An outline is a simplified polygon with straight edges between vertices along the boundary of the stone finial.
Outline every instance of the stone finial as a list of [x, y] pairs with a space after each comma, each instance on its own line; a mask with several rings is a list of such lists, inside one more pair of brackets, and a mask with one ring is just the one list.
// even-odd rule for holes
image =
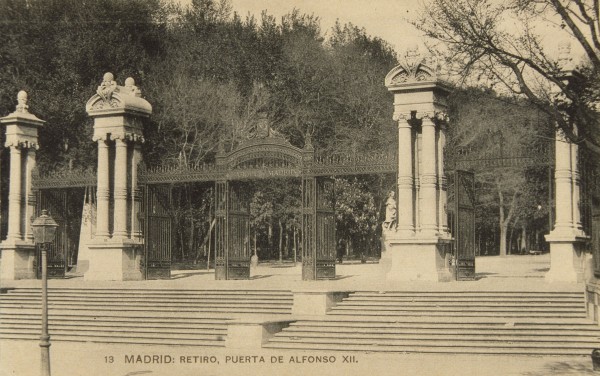
[[17, 97], [17, 101], [18, 103], [16, 107], [16, 112], [24, 113], [28, 113], [28, 107], [27, 103], [28, 99], [28, 94], [24, 91], [23, 90], [18, 93]]
[[117, 84], [114, 80], [114, 76], [111, 72], [106, 72], [103, 77], [103, 81], [100, 86], [98, 86], [97, 90], [97, 94], [106, 102], [110, 101], [112, 94], [115, 90], [117, 88]]
[[563, 70], [574, 70], [573, 63], [573, 59], [571, 53], [571, 44], [569, 40], [563, 39], [558, 44], [558, 59], [559, 67]]
[[312, 140], [312, 135], [310, 132], [306, 132], [305, 138], [305, 142], [304, 149], [308, 150], [312, 150], [313, 149]]
[[141, 97], [141, 90], [136, 86], [135, 85], [135, 81], [132, 77], [128, 77], [125, 81], [125, 85], [126, 91], [130, 94], [134, 95], [137, 97]]
[[435, 58], [423, 54], [419, 51], [419, 47], [416, 45], [411, 45], [400, 59], [399, 65], [394, 68], [387, 74], [385, 82], [388, 87], [400, 84], [425, 81], [435, 81], [439, 70], [437, 62]]

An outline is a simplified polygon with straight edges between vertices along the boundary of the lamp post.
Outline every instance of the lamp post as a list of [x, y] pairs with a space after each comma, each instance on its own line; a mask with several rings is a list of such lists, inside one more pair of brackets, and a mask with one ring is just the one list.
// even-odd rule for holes
[[42, 331], [40, 339], [41, 357], [41, 376], [50, 376], [50, 358], [49, 353], [50, 341], [50, 337], [48, 333], [48, 316], [47, 293], [47, 250], [48, 244], [54, 240], [55, 235], [58, 225], [53, 218], [48, 215], [47, 210], [42, 210], [42, 215], [35, 219], [32, 224], [32, 230], [35, 244], [40, 244], [42, 268]]

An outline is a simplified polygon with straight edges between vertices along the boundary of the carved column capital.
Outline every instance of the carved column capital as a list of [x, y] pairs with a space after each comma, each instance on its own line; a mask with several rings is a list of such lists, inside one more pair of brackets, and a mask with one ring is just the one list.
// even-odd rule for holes
[[393, 120], [396, 121], [400, 121], [402, 120], [407, 121], [411, 119], [411, 113], [407, 112], [403, 112], [405, 113], [394, 113], [393, 116]]

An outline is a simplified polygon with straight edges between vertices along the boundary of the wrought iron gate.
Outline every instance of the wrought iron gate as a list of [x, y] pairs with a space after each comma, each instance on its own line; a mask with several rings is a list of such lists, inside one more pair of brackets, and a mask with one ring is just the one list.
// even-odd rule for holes
[[331, 279], [335, 278], [336, 239], [335, 232], [334, 187], [334, 179], [323, 177], [303, 177], [302, 183], [302, 280]]
[[143, 268], [146, 279], [170, 279], [172, 244], [172, 219], [169, 211], [172, 199], [171, 194], [171, 187], [162, 185], [146, 185], [144, 188], [144, 195], [145, 199], [142, 205], [142, 215], [143, 221], [142, 226], [144, 238], [144, 249]]
[[216, 257], [215, 264], [215, 279], [220, 280], [246, 279], [250, 279], [250, 224], [249, 201], [242, 186], [227, 181], [217, 181], [215, 187], [215, 203], [216, 207], [215, 242]]
[[[51, 278], [63, 278], [69, 267], [75, 260], [75, 254], [79, 241], [79, 229], [81, 221], [81, 210], [80, 203], [83, 196], [83, 190], [79, 188], [73, 188], [71, 189], [41, 189], [37, 191], [35, 217], [41, 215], [41, 210], [46, 209], [59, 226], [54, 241], [50, 246], [48, 254], [48, 276]], [[36, 273], [38, 278], [41, 278], [41, 253], [38, 245], [36, 248]], [[28, 218], [28, 220], [33, 220], [33, 218]]]
[[454, 246], [455, 263], [454, 267], [456, 280], [465, 280], [474, 279], [475, 274], [475, 197], [474, 176], [473, 172], [460, 170], [456, 170], [454, 174], [453, 190], [454, 194], [454, 206], [453, 235], [455, 239]]

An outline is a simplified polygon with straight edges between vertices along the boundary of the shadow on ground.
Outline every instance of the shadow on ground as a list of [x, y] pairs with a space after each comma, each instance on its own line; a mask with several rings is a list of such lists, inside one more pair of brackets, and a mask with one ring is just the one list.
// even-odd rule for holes
[[253, 280], [256, 279], [261, 279], [271, 277], [274, 275], [256, 275], [249, 278]]
[[526, 372], [521, 375], [528, 376], [540, 376], [563, 375], [599, 375], [600, 372], [594, 372], [592, 368], [592, 362], [590, 358], [587, 362], [583, 360], [580, 362], [575, 363], [567, 362], [553, 362], [546, 365], [541, 370], [533, 372]]
[[202, 272], [190, 272], [174, 274], [171, 274], [171, 279], [179, 279], [186, 278], [199, 275], [214, 274], [214, 271], [206, 271]]

